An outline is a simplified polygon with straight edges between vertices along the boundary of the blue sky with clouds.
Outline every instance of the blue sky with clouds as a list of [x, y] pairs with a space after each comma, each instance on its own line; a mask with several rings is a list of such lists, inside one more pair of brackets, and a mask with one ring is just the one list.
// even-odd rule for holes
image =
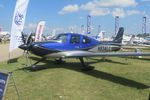
[[[92, 33], [96, 33], [98, 30], [98, 25], [101, 25], [101, 29], [106, 31], [110, 34], [114, 33], [115, 29], [115, 25], [114, 16], [118, 16], [120, 17], [119, 22], [119, 26], [121, 26], [125, 27], [125, 33], [128, 34], [135, 33], [133, 34], [141, 33], [142, 31], [142, 17], [145, 16], [147, 17], [147, 32], [149, 32], [150, 34], [150, 0], [30, 0], [28, 6], [25, 24], [24, 31], [25, 32], [35, 31], [36, 24], [41, 20], [45, 20], [46, 22], [46, 28], [44, 29], [44, 33], [50, 33], [54, 30], [56, 30], [56, 32], [69, 32], [69, 29], [72, 28], [74, 32], [80, 32], [81, 30], [81, 25], [85, 25], [86, 27], [87, 21], [87, 15], [91, 15], [91, 17]], [[10, 31], [13, 14], [16, 2], [16, 0], [0, 0], [0, 28], [1, 26], [3, 31]]]

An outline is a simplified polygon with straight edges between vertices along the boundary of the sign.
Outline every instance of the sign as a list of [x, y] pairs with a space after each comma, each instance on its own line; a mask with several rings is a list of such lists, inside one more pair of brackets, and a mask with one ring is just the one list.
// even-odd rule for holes
[[9, 74], [7, 73], [1, 73], [0, 71], [0, 100], [3, 100], [3, 96], [4, 97], [7, 86], [7, 83], [9, 78]]
[[11, 52], [15, 49], [18, 48], [19, 44], [20, 46], [22, 42], [22, 35], [21, 33], [23, 30], [25, 20], [27, 8], [29, 1], [30, 0], [17, 0], [16, 5], [14, 12], [14, 15], [12, 21], [11, 34], [10, 43], [9, 52]]
[[21, 100], [20, 94], [17, 87], [14, 77], [12, 72], [7, 71], [3, 70], [0, 69], [0, 100], [3, 100], [4, 98], [5, 93], [7, 86], [9, 78], [11, 75], [14, 85], [15, 86], [18, 97], [19, 100]]
[[45, 21], [40, 21], [37, 26], [35, 38], [35, 43], [37, 41], [41, 41], [42, 39], [42, 34], [45, 23]]

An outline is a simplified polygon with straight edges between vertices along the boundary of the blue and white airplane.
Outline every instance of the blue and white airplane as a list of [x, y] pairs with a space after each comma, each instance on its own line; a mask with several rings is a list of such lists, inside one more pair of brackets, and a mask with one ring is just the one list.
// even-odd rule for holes
[[[64, 33], [60, 34], [49, 41], [38, 42], [34, 42], [27, 44], [20, 45], [19, 48], [24, 49], [22, 50], [27, 50], [33, 53], [34, 54], [42, 57], [41, 60], [37, 61], [33, 66], [35, 65], [46, 58], [59, 58], [58, 62], [62, 62], [62, 59], [65, 58], [79, 58], [79, 59], [82, 64], [83, 70], [92, 70], [94, 67], [86, 65], [83, 59], [85, 57], [103, 56], [101, 57], [110, 56], [146, 56], [150, 55], [150, 53], [113, 53], [109, 51], [116, 51], [120, 50], [121, 46], [122, 38], [124, 32], [124, 28], [120, 28], [118, 33], [116, 37], [113, 41], [101, 42], [97, 40], [84, 35], [79, 34], [75, 33]], [[107, 53], [108, 52], [110, 53]]]

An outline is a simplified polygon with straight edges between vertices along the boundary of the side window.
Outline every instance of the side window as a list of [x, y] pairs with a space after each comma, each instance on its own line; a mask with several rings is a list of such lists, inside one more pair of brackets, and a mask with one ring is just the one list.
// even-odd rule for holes
[[85, 44], [90, 44], [91, 43], [91, 39], [87, 37], [83, 36], [83, 40], [82, 43]]
[[75, 44], [79, 44], [80, 42], [80, 35], [71, 35], [70, 43]]
[[59, 34], [58, 36], [53, 38], [53, 40], [60, 40], [64, 43], [67, 42], [67, 36], [69, 35], [65, 34]]

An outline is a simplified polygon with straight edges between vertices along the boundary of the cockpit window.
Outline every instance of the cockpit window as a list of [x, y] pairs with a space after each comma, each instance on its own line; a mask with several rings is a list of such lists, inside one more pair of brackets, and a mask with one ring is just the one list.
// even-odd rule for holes
[[80, 35], [71, 35], [70, 43], [75, 44], [79, 44], [80, 42]]
[[82, 43], [85, 44], [90, 44], [91, 43], [91, 39], [87, 37], [83, 36], [83, 40]]
[[63, 42], [63, 43], [67, 42], [67, 36], [69, 35], [65, 34], [59, 34], [59, 35], [53, 38], [53, 40], [58, 40]]

